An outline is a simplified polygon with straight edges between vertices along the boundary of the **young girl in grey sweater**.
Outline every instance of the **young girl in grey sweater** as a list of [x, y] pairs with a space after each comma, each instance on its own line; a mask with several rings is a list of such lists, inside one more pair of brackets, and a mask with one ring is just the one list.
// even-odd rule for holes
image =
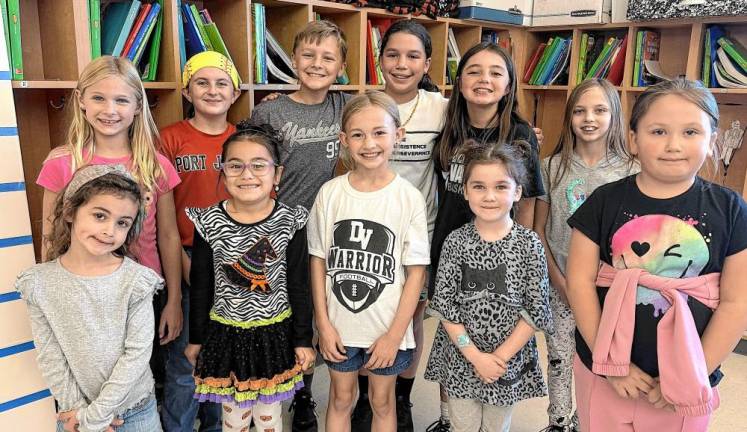
[[154, 271], [130, 259], [128, 248], [137, 236], [143, 217], [143, 197], [137, 184], [121, 166], [91, 165], [79, 170], [57, 201], [53, 218], [53, 230], [47, 241], [48, 261], [34, 266], [19, 275], [15, 286], [27, 303], [40, 369], [59, 407], [57, 430], [88, 432], [112, 431], [115, 426], [118, 432], [161, 431], [154, 394], [154, 384], [149, 364], [155, 328], [152, 295], [164, 282]]

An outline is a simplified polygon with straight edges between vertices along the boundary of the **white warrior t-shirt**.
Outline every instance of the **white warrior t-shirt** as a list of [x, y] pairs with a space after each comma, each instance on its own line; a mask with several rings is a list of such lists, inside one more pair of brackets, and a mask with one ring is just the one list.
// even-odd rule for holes
[[[346, 346], [368, 348], [390, 328], [400, 302], [405, 280], [404, 266], [430, 264], [425, 202], [421, 193], [407, 181], [398, 175], [385, 188], [372, 192], [361, 192], [351, 187], [347, 173], [324, 184], [315, 200], [307, 226], [309, 251], [310, 255], [324, 259], [326, 263], [326, 299], [329, 318]], [[411, 322], [400, 345], [401, 350], [416, 348]]]

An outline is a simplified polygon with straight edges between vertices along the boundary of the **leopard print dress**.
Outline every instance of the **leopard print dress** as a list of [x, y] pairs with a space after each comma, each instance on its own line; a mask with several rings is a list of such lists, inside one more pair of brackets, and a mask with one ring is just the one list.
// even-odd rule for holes
[[[436, 292], [429, 306], [430, 314], [454, 323], [463, 324], [474, 345], [483, 352], [492, 352], [511, 334], [519, 319], [523, 318], [538, 330], [552, 331], [552, 320], [549, 302], [549, 282], [543, 245], [535, 233], [515, 223], [507, 236], [495, 243], [481, 240], [474, 223], [468, 223], [450, 234], [445, 241], [436, 278]], [[425, 373], [425, 379], [439, 382], [446, 390], [450, 398], [469, 399], [496, 406], [510, 406], [522, 400], [546, 395], [547, 391], [538, 359], [536, 341], [534, 337], [509, 361], [506, 373], [493, 384], [485, 384], [480, 380], [473, 367], [450, 340], [443, 326], [439, 324]]]

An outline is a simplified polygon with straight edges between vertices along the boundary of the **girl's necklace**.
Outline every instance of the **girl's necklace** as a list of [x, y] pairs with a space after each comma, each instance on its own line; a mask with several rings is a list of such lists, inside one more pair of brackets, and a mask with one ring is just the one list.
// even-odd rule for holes
[[419, 90], [418, 92], [416, 102], [407, 119], [402, 125], [403, 128], [409, 123], [417, 109], [419, 103], [420, 95]]
[[[418, 92], [415, 103], [414, 105], [406, 120], [401, 126], [403, 128], [407, 127], [406, 126], [410, 121], [414, 115], [416, 111], [419, 104], [420, 94], [419, 90]], [[400, 144], [406, 142], [407, 138], [405, 132], [405, 135], [399, 143]]]

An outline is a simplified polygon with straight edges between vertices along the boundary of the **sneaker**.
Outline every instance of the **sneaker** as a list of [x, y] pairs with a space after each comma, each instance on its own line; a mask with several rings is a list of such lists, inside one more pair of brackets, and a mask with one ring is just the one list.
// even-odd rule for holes
[[352, 413], [351, 420], [351, 431], [360, 432], [370, 432], [371, 430], [372, 419], [373, 415], [368, 396], [366, 395], [360, 396]]
[[442, 418], [440, 418], [434, 422], [426, 428], [426, 432], [450, 432], [450, 423]]
[[317, 415], [315, 411], [316, 405], [317, 405], [308, 391], [298, 391], [295, 395], [288, 411], [293, 411], [292, 428], [292, 432], [318, 432], [318, 426]]
[[412, 403], [400, 395], [396, 400], [397, 428], [397, 432], [413, 432], [414, 430], [411, 407], [412, 409]]

